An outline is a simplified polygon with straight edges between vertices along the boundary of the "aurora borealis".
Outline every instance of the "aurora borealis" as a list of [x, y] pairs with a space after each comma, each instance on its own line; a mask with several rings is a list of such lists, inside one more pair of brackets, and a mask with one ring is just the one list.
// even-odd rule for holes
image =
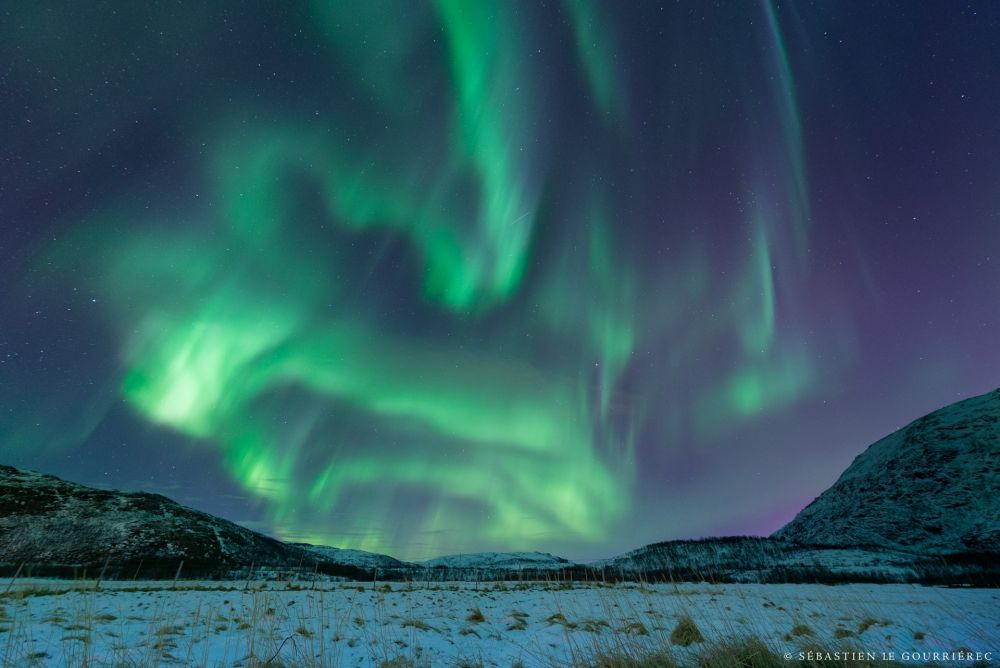
[[938, 406], [1000, 386], [1000, 47], [1000, 6], [939, 3], [642, 2], [470, 0], [258, 3], [39, 3], [16, 0], [0, 8], [2, 143], [0, 147], [0, 461], [88, 483], [154, 491], [285, 539], [372, 550], [411, 559], [478, 550], [546, 550], [574, 558], [600, 557], [661, 539], [773, 531], [821, 491], [873, 440]]

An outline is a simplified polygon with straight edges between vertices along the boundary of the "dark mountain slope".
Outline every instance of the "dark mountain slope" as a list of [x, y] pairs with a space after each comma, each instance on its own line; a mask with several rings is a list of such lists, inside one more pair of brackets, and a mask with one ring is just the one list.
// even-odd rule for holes
[[938, 410], [873, 444], [857, 457], [836, 483], [805, 508], [790, 523], [775, 533], [773, 537], [799, 543], [843, 546], [874, 545], [920, 552], [1000, 552], [1000, 389]]
[[180, 505], [161, 495], [100, 490], [62, 480], [51, 476], [0, 465], [0, 561], [55, 564], [122, 563], [139, 561], [176, 563], [183, 559], [189, 564], [212, 564], [219, 568], [244, 566], [253, 563], [279, 566], [298, 564], [304, 555], [302, 551], [228, 521]]

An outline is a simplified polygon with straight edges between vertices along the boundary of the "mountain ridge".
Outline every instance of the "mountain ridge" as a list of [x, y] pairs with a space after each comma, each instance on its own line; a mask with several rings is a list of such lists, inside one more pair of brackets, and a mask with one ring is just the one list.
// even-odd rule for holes
[[180, 504], [160, 494], [104, 490], [70, 482], [51, 475], [0, 465], [0, 563], [89, 564], [140, 564], [169, 564], [169, 571], [154, 571], [154, 577], [169, 576], [178, 563], [220, 576], [256, 565], [281, 568], [311, 568], [314, 572], [353, 578], [431, 578], [546, 577], [553, 573], [582, 578], [655, 573], [684, 577], [775, 578], [791, 572], [853, 574], [881, 571], [884, 577], [905, 579], [916, 577], [912, 565], [924, 555], [971, 555], [973, 568], [978, 554], [1000, 554], [1000, 396], [1000, 389], [944, 407], [916, 420], [866, 448], [832, 485], [771, 537], [736, 537], [654, 543], [612, 558], [589, 563], [578, 563], [544, 552], [486, 552], [444, 555], [420, 562], [408, 562], [383, 554], [300, 543], [288, 543]]

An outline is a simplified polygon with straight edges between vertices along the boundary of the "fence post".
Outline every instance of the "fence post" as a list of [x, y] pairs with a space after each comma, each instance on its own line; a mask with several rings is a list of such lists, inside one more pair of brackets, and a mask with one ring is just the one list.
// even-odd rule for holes
[[173, 581], [173, 588], [176, 589], [178, 579], [179, 579], [184, 564], [184, 560], [182, 559], [175, 574]]
[[103, 580], [110, 559], [110, 555], [111, 554], [107, 555], [94, 587], [95, 590], [99, 589], [101, 581]]
[[245, 584], [244, 591], [247, 591], [249, 588], [253, 573], [255, 562], [252, 562], [249, 570], [247, 580]]
[[9, 593], [9, 592], [16, 580], [20, 574], [24, 566], [24, 562], [22, 561], [8, 585], [4, 593]]

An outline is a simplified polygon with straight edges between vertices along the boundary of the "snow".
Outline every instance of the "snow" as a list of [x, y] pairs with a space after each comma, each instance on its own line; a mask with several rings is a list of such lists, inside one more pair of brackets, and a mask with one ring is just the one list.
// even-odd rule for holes
[[[895, 653], [898, 660], [905, 651], [952, 652], [1000, 652], [1000, 591], [988, 589], [949, 589], [904, 585], [610, 585], [570, 583], [446, 583], [176, 582], [107, 582], [95, 591], [93, 582], [20, 580], [0, 600], [0, 654], [9, 665], [115, 665], [242, 666], [276, 657], [288, 665], [375, 666], [399, 656], [415, 659], [417, 665], [455, 665], [462, 660], [481, 660], [484, 666], [562, 666], [602, 648], [670, 647], [668, 636], [682, 616], [691, 616], [708, 642], [755, 634], [779, 652], [797, 652], [813, 643], [826, 649]], [[698, 648], [672, 647], [681, 662]], [[472, 611], [481, 611], [482, 620], [470, 619]], [[835, 638], [838, 628], [851, 636]]]

